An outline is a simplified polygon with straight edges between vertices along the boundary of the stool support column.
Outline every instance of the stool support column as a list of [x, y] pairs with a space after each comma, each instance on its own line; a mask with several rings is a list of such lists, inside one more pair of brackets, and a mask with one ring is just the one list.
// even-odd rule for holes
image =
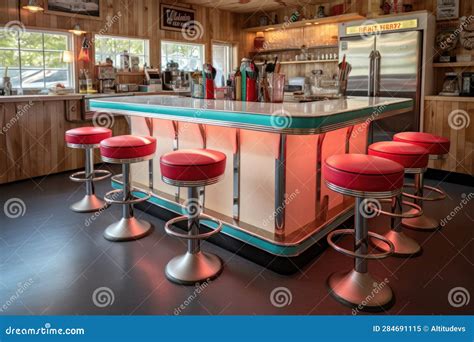
[[[364, 199], [360, 197], [356, 197], [354, 220], [355, 239], [354, 246], [355, 252], [362, 255], [366, 255], [368, 251], [368, 230], [367, 219], [359, 212], [363, 205], [363, 201]], [[362, 273], [367, 273], [367, 259], [363, 258], [356, 257], [354, 263], [355, 263], [354, 267], [357, 272]]]
[[[191, 236], [199, 234], [199, 216], [201, 212], [201, 208], [200, 205], [196, 205], [199, 198], [199, 187], [188, 187], [188, 204], [187, 208], [188, 226], [188, 234]], [[188, 245], [188, 253], [195, 254], [200, 252], [200, 239], [188, 239], [187, 243]]]
[[[131, 183], [130, 164], [126, 163], [125, 162], [122, 166], [123, 188], [123, 201], [127, 201], [131, 199], [132, 198], [131, 193]], [[133, 217], [133, 209], [132, 205], [128, 204], [123, 204], [122, 208], [123, 218], [128, 218], [126, 219]]]
[[[400, 193], [400, 195], [393, 197], [392, 196], [391, 208], [391, 212], [397, 214], [401, 214], [402, 212], [402, 196]], [[393, 231], [397, 232], [401, 232], [402, 231], [401, 222], [401, 218], [399, 217], [391, 217], [390, 222], [390, 229]]]
[[87, 179], [85, 183], [86, 187], [86, 194], [89, 195], [94, 195], [95, 193], [94, 184], [92, 180], [94, 176], [94, 155], [93, 148], [86, 148], [85, 151], [85, 178]]

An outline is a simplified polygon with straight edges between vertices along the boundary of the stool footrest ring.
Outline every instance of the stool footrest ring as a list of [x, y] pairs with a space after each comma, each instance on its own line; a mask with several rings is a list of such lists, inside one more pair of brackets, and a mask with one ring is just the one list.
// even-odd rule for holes
[[369, 231], [368, 234], [369, 237], [381, 241], [389, 246], [389, 250], [385, 252], [373, 254], [360, 254], [356, 252], [343, 248], [339, 246], [333, 241], [333, 237], [337, 235], [354, 235], [355, 233], [354, 229], [338, 229], [340, 230], [335, 230], [328, 234], [327, 239], [329, 245], [337, 251], [347, 256], [356, 258], [371, 259], [382, 259], [387, 257], [394, 253], [395, 248], [392, 242], [387, 239], [383, 236]]
[[[446, 193], [442, 190], [438, 188], [425, 185], [424, 184], [423, 188], [437, 193], [440, 195], [433, 197], [427, 197], [419, 196], [412, 194], [404, 192], [401, 194], [405, 197], [417, 200], [428, 201], [435, 201], [442, 200], [446, 198]], [[404, 187], [415, 188], [415, 184], [405, 184]]]
[[76, 172], [69, 176], [70, 180], [75, 181], [73, 182], [100, 181], [108, 178], [113, 174], [109, 171], [105, 170], [96, 170], [92, 173], [92, 177], [86, 177], [86, 173], [87, 172], [83, 171]]
[[[399, 214], [386, 211], [377, 208], [375, 204], [371, 203], [369, 203], [370, 206], [373, 211], [385, 216], [400, 218], [404, 219], [405, 218], [412, 218], [419, 217], [423, 215], [423, 209], [418, 205], [414, 203], [406, 201], [401, 201], [402, 204], [410, 207], [414, 209], [412, 213], [408, 212], [403, 213]], [[379, 202], [387, 203], [393, 201], [390, 199], [380, 199]]]
[[[138, 192], [143, 193], [146, 195], [143, 197], [139, 198], [135, 198], [127, 200], [118, 200], [113, 198], [118, 194], [122, 193], [123, 194], [123, 190], [121, 189], [116, 189], [111, 191], [110, 191], [105, 194], [104, 199], [108, 204], [136, 204], [147, 200], [151, 197], [151, 193], [140, 190], [132, 190], [132, 192]], [[123, 199], [123, 195], [122, 196]]]
[[206, 220], [211, 221], [218, 224], [217, 228], [209, 232], [195, 235], [190, 235], [182, 233], [177, 232], [169, 227], [181, 221], [188, 221], [188, 216], [180, 216], [172, 219], [166, 222], [165, 226], [165, 230], [167, 234], [180, 238], [185, 239], [191, 239], [195, 240], [197, 239], [201, 240], [202, 239], [206, 239], [218, 233], [222, 230], [222, 222], [208, 215], [204, 214], [201, 214], [194, 219], [198, 220], [198, 221], [202, 219]]

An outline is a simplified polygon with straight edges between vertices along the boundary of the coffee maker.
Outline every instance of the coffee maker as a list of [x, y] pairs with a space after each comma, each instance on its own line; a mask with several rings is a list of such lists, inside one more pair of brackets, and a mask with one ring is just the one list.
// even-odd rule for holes
[[99, 93], [115, 93], [115, 88], [116, 74], [115, 69], [112, 65], [109, 64], [105, 65], [96, 65], [96, 76], [99, 82]]

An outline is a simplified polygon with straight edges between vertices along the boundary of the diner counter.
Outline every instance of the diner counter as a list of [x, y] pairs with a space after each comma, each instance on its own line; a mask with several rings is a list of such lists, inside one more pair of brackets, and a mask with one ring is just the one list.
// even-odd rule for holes
[[[195, 99], [183, 97], [155, 95], [135, 97], [118, 97], [90, 100], [90, 110], [127, 116], [132, 134], [141, 136], [148, 135], [156, 137], [157, 141], [156, 157], [148, 162], [132, 164], [132, 176], [135, 189], [152, 190], [152, 197], [147, 201], [153, 206], [147, 208], [162, 208], [174, 214], [184, 214], [185, 190], [165, 184], [161, 179], [159, 157], [169, 151], [190, 148], [207, 148], [220, 151], [227, 156], [225, 176], [222, 181], [203, 190], [201, 195], [205, 213], [223, 221], [223, 235], [267, 254], [286, 259], [278, 265], [287, 265], [287, 272], [292, 268], [290, 259], [298, 257], [346, 219], [352, 215], [353, 200], [327, 189], [321, 164], [328, 156], [344, 153], [365, 153], [369, 140], [370, 122], [411, 110], [413, 103], [411, 99], [351, 97], [307, 103], [266, 103]], [[122, 180], [118, 176], [113, 178], [113, 186], [119, 188]], [[213, 229], [212, 224], [204, 221], [203, 226]]]
[[155, 96], [125, 97], [117, 97], [102, 99], [90, 99], [90, 110], [107, 110], [112, 112], [161, 119], [182, 121], [194, 123], [246, 129], [251, 130], [302, 135], [307, 134], [316, 134], [363, 122], [368, 119], [375, 116], [379, 119], [411, 110], [414, 102], [410, 99], [373, 97], [353, 97], [305, 103], [268, 103], [221, 100], [207, 100], [173, 96], [153, 95]]

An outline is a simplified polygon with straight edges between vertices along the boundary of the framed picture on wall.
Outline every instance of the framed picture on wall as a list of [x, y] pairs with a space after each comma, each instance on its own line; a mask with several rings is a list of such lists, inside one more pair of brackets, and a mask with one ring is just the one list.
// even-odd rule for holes
[[195, 24], [195, 10], [189, 8], [181, 7], [165, 4], [160, 4], [160, 29], [163, 30], [182, 31], [182, 29], [192, 29]]
[[51, 14], [69, 16], [86, 18], [91, 19], [101, 19], [100, 2], [102, 0], [45, 0], [45, 6], [46, 12]]
[[459, 0], [437, 0], [436, 16], [437, 20], [448, 20], [455, 19], [459, 18]]

